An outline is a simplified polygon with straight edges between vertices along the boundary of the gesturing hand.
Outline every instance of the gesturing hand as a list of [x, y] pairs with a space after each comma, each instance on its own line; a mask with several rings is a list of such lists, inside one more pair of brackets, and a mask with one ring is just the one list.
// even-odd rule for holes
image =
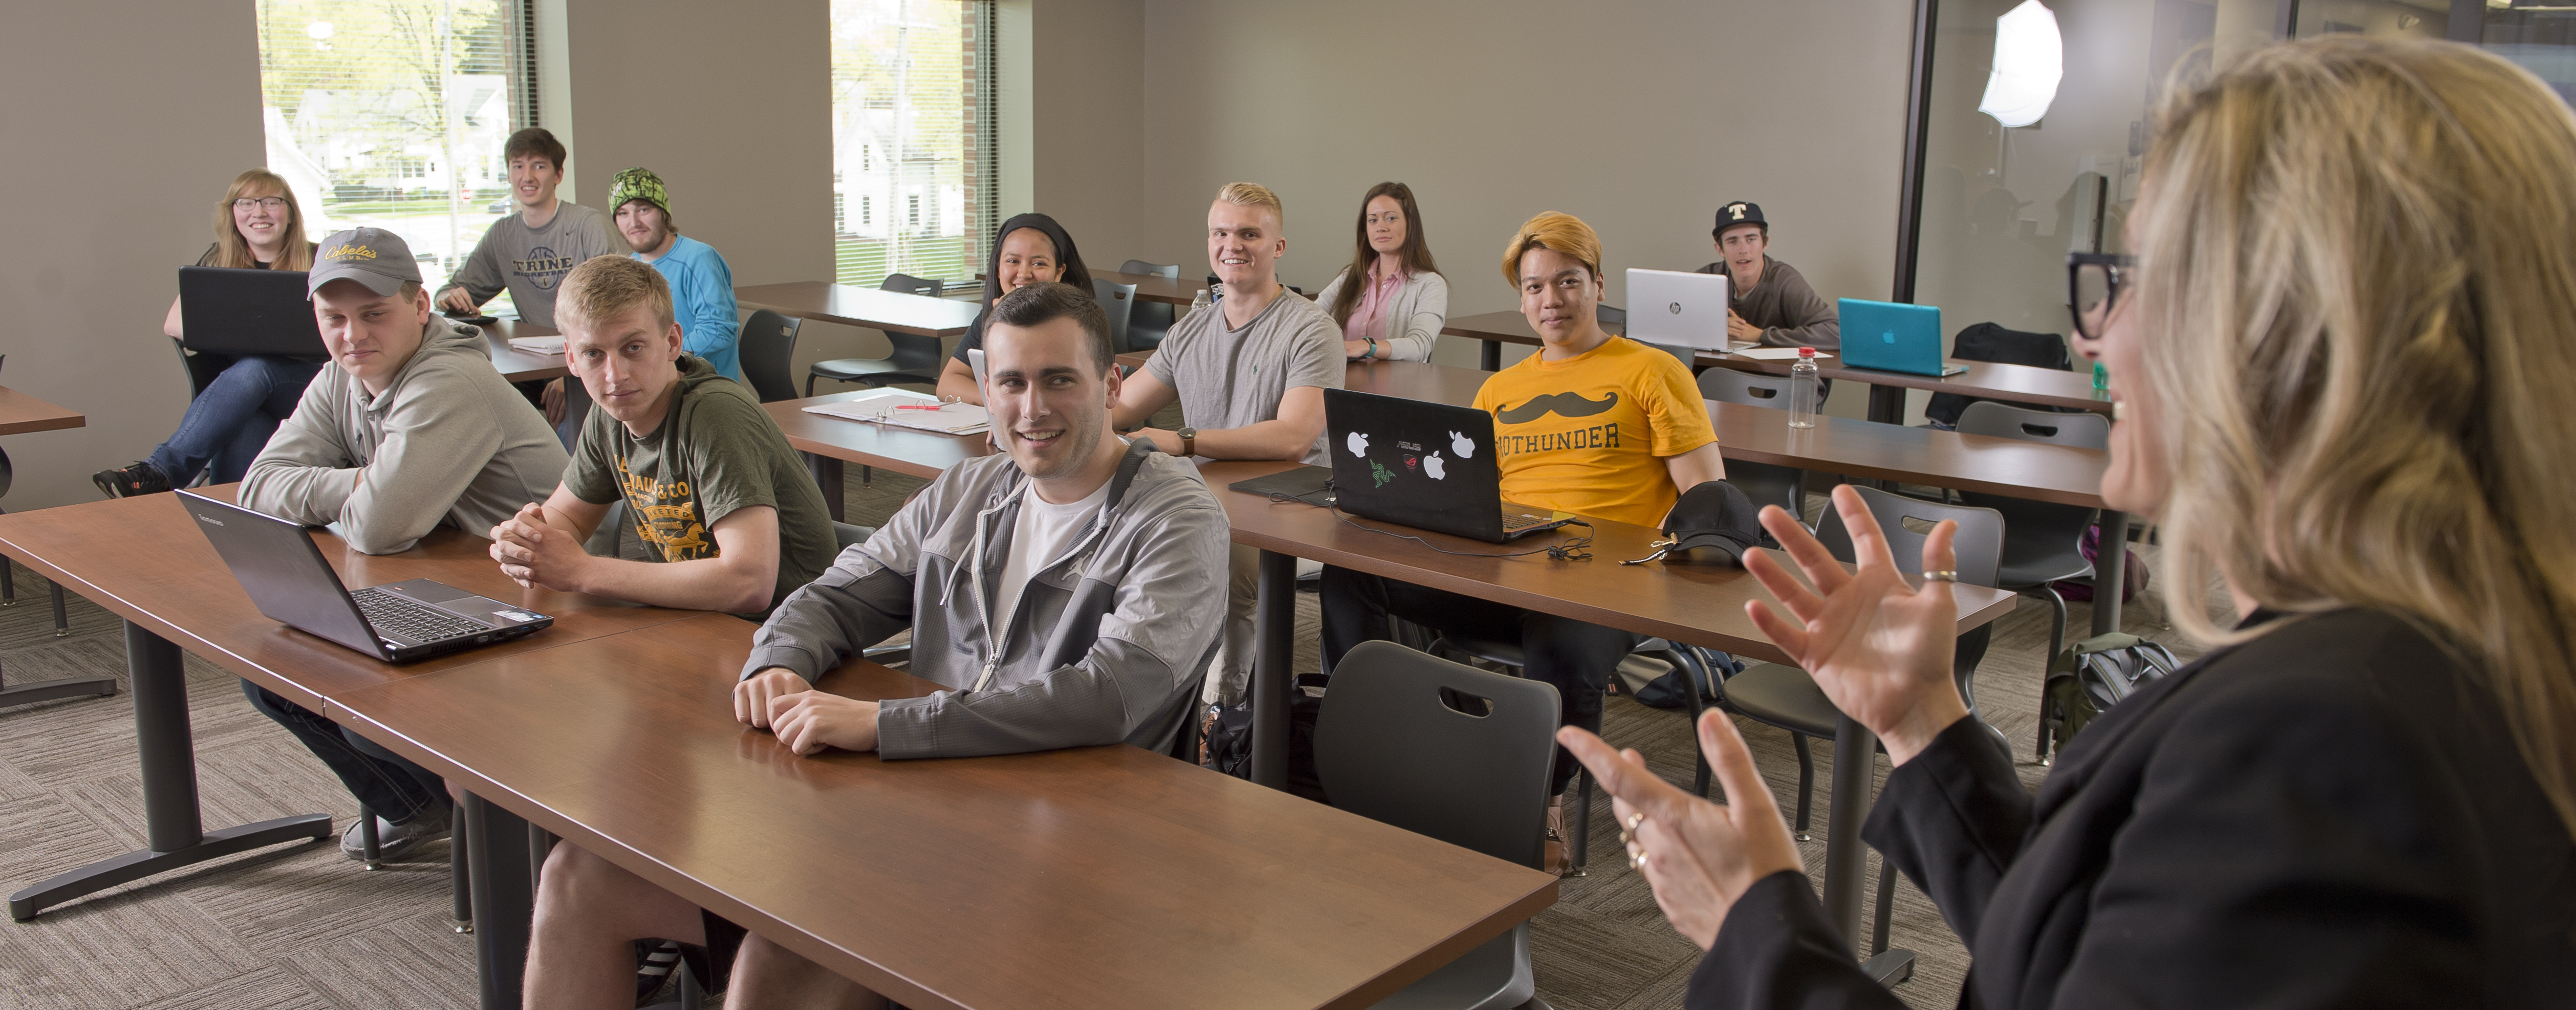
[[1738, 731], [1726, 714], [1711, 709], [1697, 722], [1698, 739], [1731, 805], [1720, 806], [1692, 795], [1653, 775], [1636, 749], [1615, 752], [1594, 734], [1576, 727], [1561, 728], [1558, 738], [1614, 798], [1614, 815], [1632, 834], [1627, 851], [1652, 888], [1658, 904], [1677, 930], [1704, 950], [1711, 947], [1733, 904], [1753, 883], [1782, 870], [1804, 871], [1796, 846]]
[[[1804, 572], [1812, 591], [1764, 552], [1748, 552], [1745, 566], [1796, 620], [1787, 619], [1758, 601], [1748, 601], [1745, 610], [1759, 629], [1811, 675], [1835, 706], [1880, 736], [1895, 764], [1903, 764], [1967, 711], [1953, 680], [1957, 608], [1951, 584], [1935, 581], [1914, 590], [1899, 570], [1872, 512], [1857, 491], [1847, 485], [1835, 488], [1832, 499], [1852, 539], [1858, 571], [1848, 573], [1818, 540], [1775, 505], [1762, 510], [1761, 521]], [[1922, 563], [1926, 572], [1954, 569], [1956, 523], [1943, 521], [1924, 542]]]
[[770, 702], [770, 724], [779, 741], [799, 755], [810, 755], [828, 746], [855, 751], [876, 750], [878, 703], [847, 698], [815, 690], [775, 697]]

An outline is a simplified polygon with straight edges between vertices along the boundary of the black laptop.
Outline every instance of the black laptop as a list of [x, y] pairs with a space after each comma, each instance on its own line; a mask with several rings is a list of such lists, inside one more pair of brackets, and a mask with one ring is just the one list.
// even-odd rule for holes
[[306, 272], [188, 266], [179, 269], [179, 286], [184, 348], [192, 351], [236, 356], [267, 355], [319, 361], [329, 359], [306, 287], [309, 279]]
[[550, 626], [555, 619], [427, 579], [412, 580], [349, 591], [301, 525], [183, 490], [177, 496], [263, 614], [282, 623], [387, 661], [404, 662], [519, 638]]
[[1504, 502], [1501, 498], [1492, 416], [1478, 409], [1340, 389], [1324, 390], [1330, 468], [1307, 466], [1230, 485], [1233, 490], [1286, 495], [1317, 504], [1332, 504], [1354, 515], [1498, 543], [1563, 526], [1574, 519], [1570, 514]]

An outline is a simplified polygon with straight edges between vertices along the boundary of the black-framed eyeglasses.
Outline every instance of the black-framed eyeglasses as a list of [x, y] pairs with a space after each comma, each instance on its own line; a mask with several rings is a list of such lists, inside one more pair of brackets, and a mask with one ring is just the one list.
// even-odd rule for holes
[[287, 200], [281, 197], [272, 196], [256, 198], [238, 198], [231, 202], [236, 210], [247, 211], [263, 208], [273, 211], [280, 210], [287, 206]]
[[2102, 253], [2070, 253], [2068, 257], [2070, 308], [2077, 333], [2085, 339], [2101, 339], [2109, 314], [2117, 306], [2129, 273], [2135, 269], [2137, 261], [2134, 256]]

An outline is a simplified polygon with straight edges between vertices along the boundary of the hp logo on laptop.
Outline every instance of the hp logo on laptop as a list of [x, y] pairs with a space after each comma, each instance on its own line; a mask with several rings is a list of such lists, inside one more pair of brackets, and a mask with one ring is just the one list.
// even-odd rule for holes
[[1678, 315], [1682, 310], [1682, 306], [1677, 302], [1668, 303], [1668, 313]]

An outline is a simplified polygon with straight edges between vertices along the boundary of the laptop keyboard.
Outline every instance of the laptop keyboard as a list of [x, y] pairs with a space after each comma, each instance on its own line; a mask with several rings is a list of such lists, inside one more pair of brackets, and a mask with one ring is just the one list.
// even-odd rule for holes
[[451, 638], [468, 636], [494, 630], [487, 625], [459, 617], [380, 590], [371, 588], [354, 592], [351, 596], [378, 636], [397, 634], [422, 643], [432, 643]]

